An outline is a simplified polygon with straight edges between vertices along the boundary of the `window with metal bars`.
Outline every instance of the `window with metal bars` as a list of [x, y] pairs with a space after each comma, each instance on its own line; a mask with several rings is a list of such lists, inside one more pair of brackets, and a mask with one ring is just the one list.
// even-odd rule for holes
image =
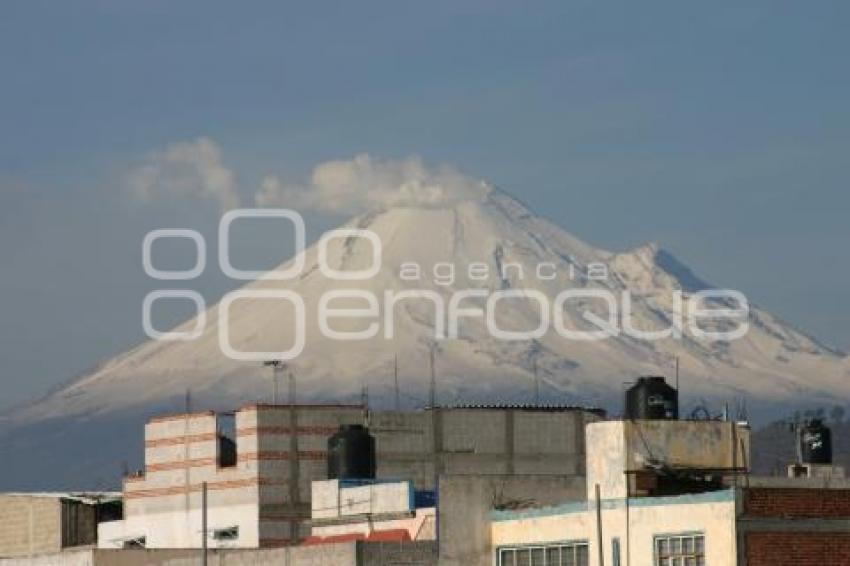
[[686, 534], [684, 535], [667, 535], [655, 537], [656, 566], [705, 566], [705, 539], [703, 534]]
[[589, 562], [588, 544], [584, 541], [574, 543], [563, 543], [514, 547], [501, 547], [498, 551], [498, 566], [588, 566]]

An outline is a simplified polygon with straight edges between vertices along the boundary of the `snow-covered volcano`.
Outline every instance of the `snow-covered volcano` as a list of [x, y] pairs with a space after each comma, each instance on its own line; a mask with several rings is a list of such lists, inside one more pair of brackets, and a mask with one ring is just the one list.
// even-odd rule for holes
[[[374, 403], [393, 398], [393, 365], [397, 358], [401, 396], [404, 406], [422, 405], [428, 397], [430, 350], [435, 347], [438, 402], [521, 402], [533, 399], [536, 368], [543, 400], [617, 407], [623, 383], [643, 374], [671, 374], [677, 357], [687, 397], [730, 400], [746, 398], [750, 405], [781, 405], [804, 399], [810, 403], [829, 403], [850, 398], [850, 365], [844, 355], [829, 349], [751, 304], [748, 333], [735, 341], [705, 341], [688, 336], [649, 342], [624, 334], [598, 341], [570, 341], [552, 330], [537, 339], [508, 341], [492, 337], [481, 317], [461, 317], [457, 338], [435, 340], [435, 302], [424, 298], [400, 300], [392, 311], [394, 339], [386, 339], [385, 293], [417, 289], [437, 294], [448, 307], [454, 294], [468, 289], [495, 290], [523, 289], [541, 292], [552, 304], [559, 292], [576, 287], [631, 294], [633, 326], [647, 330], [667, 328], [678, 314], [673, 300], [677, 290], [685, 298], [710, 286], [654, 243], [620, 254], [593, 247], [538, 216], [506, 193], [490, 188], [480, 195], [441, 206], [387, 208], [354, 218], [345, 226], [371, 230], [381, 239], [382, 259], [378, 274], [363, 281], [330, 280], [320, 271], [317, 245], [305, 250], [302, 275], [289, 281], [261, 279], [243, 287], [250, 290], [288, 289], [303, 297], [306, 308], [304, 351], [292, 361], [300, 400], [337, 401], [358, 399], [365, 384]], [[147, 342], [105, 363], [93, 373], [27, 407], [6, 415], [4, 428], [39, 427], [41, 423], [86, 423], [87, 430], [126, 416], [177, 407], [188, 390], [197, 406], [229, 407], [245, 401], [271, 398], [270, 370], [258, 362], [234, 361], [219, 349], [219, 311], [215, 305], [206, 312], [206, 323], [200, 339], [182, 342]], [[229, 329], [231, 345], [239, 351], [285, 350], [294, 343], [293, 308], [285, 301], [240, 299], [231, 304]], [[341, 289], [364, 289], [379, 299], [378, 336], [362, 341], [342, 341], [322, 336], [316, 319], [320, 300], [326, 292]], [[373, 262], [373, 246], [363, 238], [335, 238], [328, 245], [328, 265], [339, 270], [367, 269]], [[532, 301], [501, 301], [496, 319], [501, 328], [517, 330], [535, 328], [539, 321], [538, 304]], [[589, 310], [604, 314], [598, 301], [569, 302], [564, 323], [574, 329], [582, 328], [583, 313]], [[366, 329], [368, 321], [336, 321], [330, 325], [337, 330]], [[464, 301], [462, 308], [481, 306], [485, 299]], [[340, 303], [331, 306], [363, 306], [364, 302]], [[194, 328], [195, 319], [177, 329]]]

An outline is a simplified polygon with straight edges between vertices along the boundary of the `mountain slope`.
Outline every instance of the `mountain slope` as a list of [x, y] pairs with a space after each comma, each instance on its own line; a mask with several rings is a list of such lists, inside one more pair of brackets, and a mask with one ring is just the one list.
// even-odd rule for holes
[[[813, 404], [850, 398], [850, 365], [845, 358], [751, 304], [749, 333], [732, 342], [708, 342], [688, 337], [649, 342], [624, 335], [594, 342], [569, 340], [552, 331], [534, 340], [504, 341], [491, 336], [481, 318], [461, 318], [457, 339], [435, 340], [435, 304], [427, 299], [401, 300], [393, 310], [394, 339], [385, 339], [386, 319], [379, 319], [379, 336], [365, 341], [335, 341], [321, 335], [316, 315], [321, 297], [330, 290], [357, 289], [374, 293], [385, 316], [384, 292], [417, 289], [435, 293], [448, 304], [454, 293], [467, 289], [539, 291], [550, 303], [564, 289], [596, 289], [632, 295], [634, 324], [646, 330], [665, 328], [675, 316], [674, 291], [681, 290], [685, 297], [710, 286], [663, 249], [651, 244], [620, 254], [592, 247], [535, 214], [502, 191], [488, 190], [479, 198], [462, 200], [445, 207], [401, 207], [382, 210], [355, 218], [345, 226], [373, 230], [382, 242], [382, 265], [376, 276], [364, 281], [331, 281], [319, 271], [317, 245], [306, 249], [303, 273], [293, 281], [258, 280], [243, 287], [249, 290], [289, 289], [303, 297], [306, 306], [305, 349], [291, 364], [296, 373], [299, 399], [331, 401], [357, 400], [364, 385], [369, 386], [370, 398], [378, 403], [391, 397], [393, 359], [398, 357], [402, 396], [407, 406], [421, 405], [428, 396], [430, 349], [436, 347], [438, 402], [530, 401], [536, 366], [544, 399], [618, 407], [622, 383], [642, 374], [670, 373], [678, 357], [687, 398], [722, 401], [745, 397], [752, 407], [786, 406], [804, 399]], [[219, 318], [216, 306], [209, 308], [202, 337], [190, 342], [147, 342], [107, 363], [89, 375], [31, 405], [3, 416], [2, 427], [9, 432], [0, 447], [25, 470], [32, 468], [28, 453], [57, 442], [55, 429], [74, 424], [77, 435], [86, 435], [108, 423], [136, 423], [155, 410], [177, 410], [188, 389], [196, 406], [231, 407], [246, 401], [271, 398], [270, 372], [258, 362], [237, 362], [222, 355], [218, 342]], [[241, 300], [232, 303], [229, 327], [232, 347], [245, 351], [286, 350], [294, 341], [293, 311], [285, 301]], [[340, 270], [365, 269], [371, 264], [371, 245], [363, 239], [336, 238], [328, 246], [329, 265]], [[533, 301], [500, 301], [495, 320], [500, 327], [516, 330], [534, 328], [540, 315]], [[588, 328], [582, 317], [586, 309], [604, 315], [599, 301], [567, 302], [565, 324], [572, 329]], [[100, 455], [82, 449], [92, 466], [126, 456]], [[333, 329], [362, 330], [366, 325], [361, 321], [333, 321]], [[422, 268], [419, 280], [401, 275], [413, 261]], [[332, 306], [363, 307], [363, 301], [339, 302]], [[485, 304], [483, 299], [464, 301], [462, 308]], [[608, 278], [594, 278], [589, 274], [604, 267]], [[454, 280], [448, 281], [449, 266], [454, 266]], [[77, 442], [62, 436], [62, 446]], [[189, 321], [179, 328], [192, 328], [196, 321]]]

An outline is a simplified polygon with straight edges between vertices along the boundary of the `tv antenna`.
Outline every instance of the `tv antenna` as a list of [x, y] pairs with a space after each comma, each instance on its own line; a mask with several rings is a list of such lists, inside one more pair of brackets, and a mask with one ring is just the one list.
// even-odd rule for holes
[[[287, 369], [287, 365], [281, 360], [269, 360], [262, 363], [266, 367], [271, 367], [272, 369], [273, 394], [272, 403], [276, 405], [278, 402], [278, 377], [279, 373]], [[293, 393], [291, 391], [289, 396], [294, 397]], [[290, 384], [290, 389], [292, 389], [292, 384]], [[289, 402], [293, 402], [291, 398]], [[291, 372], [290, 374], [290, 381], [291, 379]]]
[[398, 358], [397, 353], [394, 357], [394, 369], [393, 373], [394, 377], [394, 385], [395, 407], [395, 411], [400, 411], [400, 394], [398, 372]]
[[435, 352], [436, 346], [433, 342], [430, 347], [430, 377], [429, 400], [429, 404], [431, 408], [436, 408], [436, 385], [435, 362]]

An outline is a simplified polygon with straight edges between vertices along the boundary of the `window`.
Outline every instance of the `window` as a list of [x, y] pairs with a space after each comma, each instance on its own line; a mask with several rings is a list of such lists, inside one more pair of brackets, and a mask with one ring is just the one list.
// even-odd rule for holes
[[213, 531], [213, 539], [221, 541], [227, 541], [234, 540], [238, 539], [238, 526], [221, 529], [217, 529]]
[[124, 541], [122, 545], [124, 549], [133, 549], [146, 548], [146, 536], [142, 536], [137, 538]]
[[616, 537], [612, 539], [612, 566], [621, 566], [621, 558], [620, 543], [620, 539]]
[[693, 534], [695, 535], [668, 535], [656, 537], [655, 547], [656, 553], [656, 566], [705, 566], [705, 541], [703, 535]]
[[218, 467], [223, 468], [236, 466], [237, 462], [236, 430], [235, 417], [235, 413], [217, 414], [218, 442]]
[[498, 550], [498, 566], [588, 566], [588, 543], [581, 542], [579, 543], [564, 543], [507, 548], [503, 547]]

